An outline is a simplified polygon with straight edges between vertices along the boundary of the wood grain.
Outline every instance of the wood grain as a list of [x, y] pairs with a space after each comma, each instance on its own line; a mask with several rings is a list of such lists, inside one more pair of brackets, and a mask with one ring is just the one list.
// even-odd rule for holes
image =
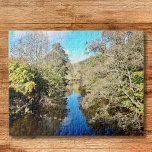
[[[128, 152], [133, 151], [131, 152], [143, 151], [148, 152], [152, 151], [152, 1], [150, 0], [125, 0], [127, 1], [119, 0], [68, 0], [0, 0], [0, 152], [72, 152], [91, 152], [96, 151], [115, 152], [120, 152], [124, 151]], [[13, 137], [9, 136], [8, 103], [8, 30], [126, 30], [145, 31], [145, 137], [108, 137], [104, 136], [98, 137]]]

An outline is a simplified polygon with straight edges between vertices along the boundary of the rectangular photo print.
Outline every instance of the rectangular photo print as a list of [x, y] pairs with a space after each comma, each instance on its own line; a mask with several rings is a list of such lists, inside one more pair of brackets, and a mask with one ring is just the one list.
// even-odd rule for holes
[[140, 136], [144, 135], [144, 47], [144, 32], [140, 31], [9, 31], [9, 134], [12, 136], [99, 136], [103, 135], [110, 136]]

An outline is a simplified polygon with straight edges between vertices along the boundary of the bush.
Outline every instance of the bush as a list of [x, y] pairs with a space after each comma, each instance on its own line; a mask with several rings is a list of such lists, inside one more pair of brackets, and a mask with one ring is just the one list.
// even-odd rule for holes
[[34, 88], [35, 90], [36, 83], [35, 85], [34, 78], [34, 74], [31, 70], [29, 66], [24, 60], [20, 59], [20, 60], [15, 58], [11, 58], [9, 64], [10, 62], [9, 67], [9, 84], [10, 84], [9, 86], [13, 88], [18, 92], [24, 93], [23, 94], [28, 96], [32, 91]]

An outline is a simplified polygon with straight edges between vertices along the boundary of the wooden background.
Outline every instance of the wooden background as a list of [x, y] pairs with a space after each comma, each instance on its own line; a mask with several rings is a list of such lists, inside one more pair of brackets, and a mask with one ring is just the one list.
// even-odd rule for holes
[[[27, 0], [0, 0], [0, 152], [73, 152], [77, 152], [112, 151], [121, 152], [119, 151], [136, 152], [140, 151], [144, 152], [148, 152], [152, 151], [152, 1], [150, 0]], [[96, 137], [9, 137], [8, 114], [8, 30], [141, 30], [145, 32], [145, 137], [110, 137], [106, 136]]]

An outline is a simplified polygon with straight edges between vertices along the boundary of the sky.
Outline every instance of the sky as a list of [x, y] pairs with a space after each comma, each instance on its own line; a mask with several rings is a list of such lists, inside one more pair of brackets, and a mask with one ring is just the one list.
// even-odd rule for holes
[[[101, 35], [102, 31], [42, 31], [40, 32], [45, 32], [48, 34], [49, 38], [50, 45], [51, 45], [58, 42], [61, 43], [61, 44], [66, 52], [69, 56], [69, 58], [71, 61], [71, 63], [76, 63], [85, 59], [91, 56], [85, 53], [85, 47], [86, 49], [85, 42], [87, 41], [94, 40], [97, 38], [101, 37]], [[16, 43], [19, 38], [21, 37], [25, 37], [26, 33], [31, 33], [35, 31], [9, 31], [9, 52], [14, 43]], [[50, 49], [51, 51], [51, 48]]]

